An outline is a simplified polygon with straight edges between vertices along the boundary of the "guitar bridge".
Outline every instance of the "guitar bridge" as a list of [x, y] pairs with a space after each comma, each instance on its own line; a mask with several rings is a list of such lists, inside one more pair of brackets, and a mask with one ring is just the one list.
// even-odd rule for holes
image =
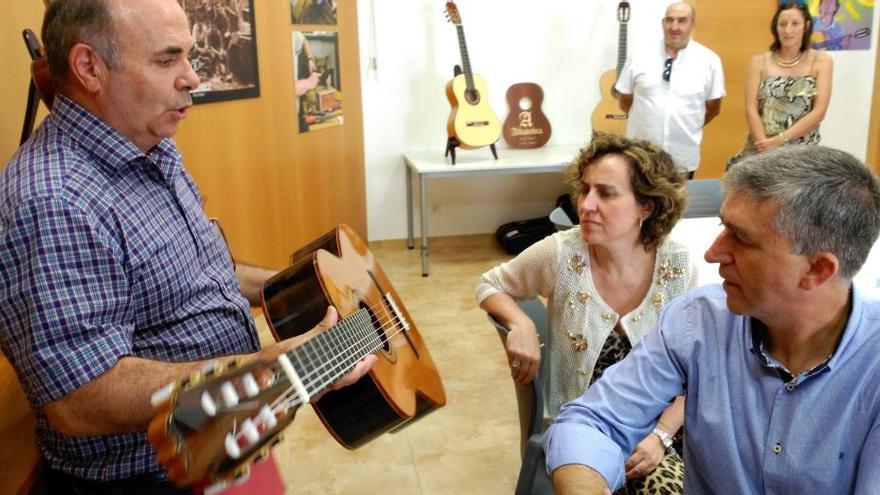
[[396, 304], [390, 293], [386, 293], [385, 298], [392, 310], [403, 331], [406, 331], [410, 329], [410, 323], [406, 320]]
[[469, 121], [465, 123], [467, 127], [481, 127], [490, 125], [490, 121]]

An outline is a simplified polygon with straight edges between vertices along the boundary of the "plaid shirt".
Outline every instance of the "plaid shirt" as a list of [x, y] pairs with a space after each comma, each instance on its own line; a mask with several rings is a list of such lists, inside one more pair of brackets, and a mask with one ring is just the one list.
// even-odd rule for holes
[[0, 345], [14, 367], [37, 417], [37, 440], [50, 467], [89, 479], [117, 479], [160, 470], [143, 433], [82, 437], [63, 436], [51, 429], [40, 407], [67, 395], [112, 368], [121, 356], [180, 362], [257, 351], [259, 343], [247, 302], [243, 299], [225, 244], [202, 210], [199, 190], [182, 165], [182, 157], [172, 140], [165, 139], [146, 154], [110, 126], [59, 94], [51, 114], [0, 174]]

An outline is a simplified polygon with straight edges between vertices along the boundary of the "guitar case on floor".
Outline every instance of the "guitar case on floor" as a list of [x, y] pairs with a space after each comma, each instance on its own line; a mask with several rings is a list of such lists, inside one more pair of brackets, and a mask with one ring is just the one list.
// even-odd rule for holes
[[[548, 215], [536, 218], [509, 222], [502, 225], [496, 230], [496, 238], [501, 246], [508, 254], [517, 255], [528, 247], [556, 231], [555, 225], [550, 221]], [[578, 223], [577, 214], [569, 194], [563, 194], [557, 198], [556, 205], [564, 210], [574, 224]]]

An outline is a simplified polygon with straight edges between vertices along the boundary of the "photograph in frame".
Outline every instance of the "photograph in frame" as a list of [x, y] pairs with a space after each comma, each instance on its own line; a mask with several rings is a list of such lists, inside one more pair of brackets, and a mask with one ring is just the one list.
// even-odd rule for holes
[[300, 133], [304, 133], [341, 125], [344, 121], [343, 114], [343, 102], [339, 58], [339, 42], [338, 33], [326, 31], [305, 32], [301, 31], [293, 31], [291, 35], [298, 127]]
[[291, 24], [309, 24], [332, 25], [337, 25], [337, 0], [290, 0], [291, 10]]
[[200, 85], [191, 93], [195, 104], [256, 97], [260, 96], [253, 0], [178, 0], [179, 4], [183, 7], [189, 20], [193, 44], [189, 59], [200, 80]]

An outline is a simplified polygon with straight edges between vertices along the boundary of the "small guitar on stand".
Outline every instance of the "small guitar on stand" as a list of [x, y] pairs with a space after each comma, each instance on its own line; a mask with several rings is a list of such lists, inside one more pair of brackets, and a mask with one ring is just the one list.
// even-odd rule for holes
[[503, 137], [510, 147], [516, 149], [529, 149], [541, 147], [549, 140], [551, 132], [551, 126], [546, 116], [541, 109], [544, 93], [540, 86], [535, 83], [526, 82], [513, 84], [508, 90], [506, 96], [509, 108], [509, 112], [503, 127]]
[[621, 111], [616, 96], [614, 86], [626, 60], [627, 52], [627, 24], [630, 18], [630, 6], [628, 1], [620, 1], [617, 10], [617, 18], [619, 25], [618, 59], [616, 69], [604, 72], [600, 78], [600, 85], [601, 98], [592, 115], [591, 122], [593, 130], [615, 133], [621, 135], [625, 134], [627, 115]]
[[216, 482], [243, 477], [253, 463], [267, 455], [269, 447], [280, 441], [279, 433], [293, 420], [295, 410], [342, 376], [367, 354], [376, 354], [379, 358], [369, 373], [348, 387], [327, 392], [311, 405], [337, 442], [348, 448], [356, 448], [386, 431], [402, 427], [446, 403], [444, 388], [430, 354], [400, 298], [366, 246], [348, 226], [341, 225], [294, 253], [292, 266], [269, 279], [263, 286], [263, 310], [277, 341], [306, 333], [322, 319], [328, 305], [336, 306], [341, 319], [336, 325], [313, 335], [297, 347], [271, 361], [254, 361], [242, 366], [238, 362], [219, 364], [180, 382], [173, 383], [153, 394], [154, 416], [146, 435], [157, 451], [158, 462], [166, 466], [169, 480], [178, 485], [204, 487]]
[[494, 144], [499, 138], [502, 131], [499, 120], [488, 104], [487, 84], [481, 76], [472, 73], [459, 11], [454, 2], [450, 1], [445, 3], [447, 19], [456, 26], [464, 71], [457, 65], [454, 70], [455, 76], [446, 86], [446, 94], [452, 108], [447, 124], [448, 138], [446, 148], [446, 156], [451, 155], [452, 163], [455, 164], [455, 148], [473, 149], [489, 145], [495, 159], [499, 158]]

